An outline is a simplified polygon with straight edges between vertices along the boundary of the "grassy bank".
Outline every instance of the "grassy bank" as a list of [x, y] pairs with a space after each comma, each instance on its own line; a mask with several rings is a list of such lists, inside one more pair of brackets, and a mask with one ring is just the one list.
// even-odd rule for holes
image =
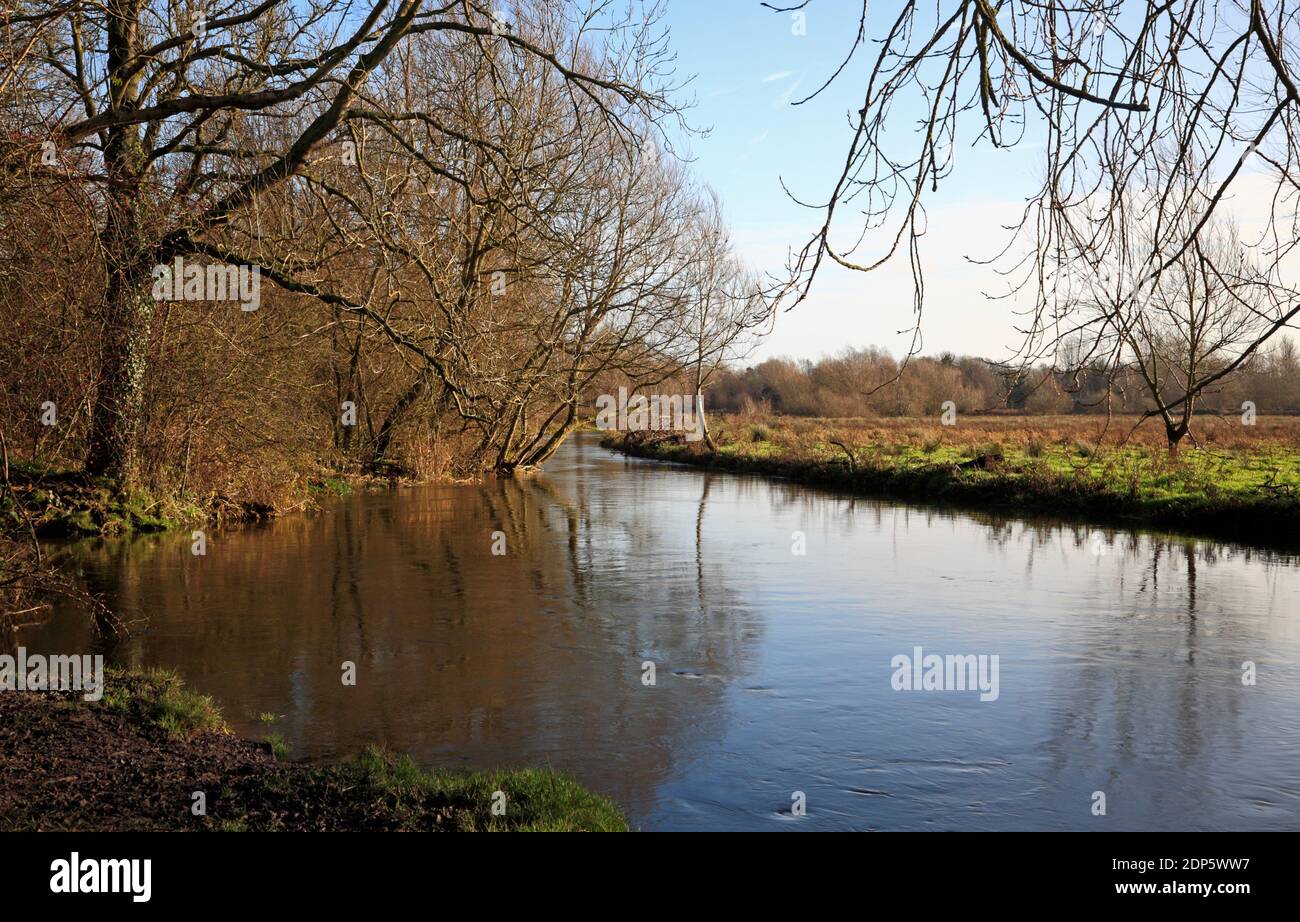
[[312, 508], [322, 497], [344, 495], [358, 489], [387, 488], [400, 479], [367, 474], [344, 474], [329, 472], [304, 477], [284, 485], [278, 502], [242, 498], [211, 490], [201, 497], [191, 493], [151, 491], [143, 488], [126, 489], [105, 478], [95, 477], [78, 470], [56, 470], [18, 462], [10, 467], [10, 481], [0, 492], [0, 533], [23, 537], [33, 531], [39, 538], [68, 538], [146, 533], [210, 523], [239, 523], [261, 521], [286, 512]]
[[856, 493], [1023, 513], [1076, 517], [1109, 524], [1152, 527], [1290, 548], [1300, 546], [1300, 449], [1294, 440], [1300, 426], [1291, 420], [1265, 421], [1250, 430], [1206, 426], [1201, 449], [1188, 445], [1175, 459], [1158, 443], [1148, 425], [1133, 431], [1134, 420], [1047, 418], [969, 418], [950, 428], [925, 420], [826, 420], [771, 417], [718, 419], [711, 422], [717, 449], [655, 434], [609, 435], [603, 444], [637, 456], [726, 470], [764, 474]]
[[[72, 694], [0, 691], [0, 830], [423, 831], [625, 831], [628, 823], [610, 799], [588, 792], [566, 775], [545, 769], [478, 772], [423, 772], [407, 759], [372, 748], [353, 761], [331, 766], [312, 766], [283, 761], [283, 743], [243, 739], [232, 734], [212, 700], [189, 689], [172, 672], [109, 671], [102, 701], [89, 703]], [[198, 790], [205, 794], [206, 813], [198, 816], [192, 810]], [[504, 793], [504, 814], [493, 814], [495, 792]]]

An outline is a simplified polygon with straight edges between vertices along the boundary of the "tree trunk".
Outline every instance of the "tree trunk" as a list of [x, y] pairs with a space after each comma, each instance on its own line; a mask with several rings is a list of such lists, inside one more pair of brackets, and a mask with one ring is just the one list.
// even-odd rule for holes
[[698, 416], [700, 425], [705, 443], [709, 451], [717, 453], [717, 447], [708, 428], [708, 424], [704, 409], [704, 402], [702, 393], [697, 390], [696, 397], [696, 407], [695, 411]]
[[154, 312], [150, 273], [138, 270], [112, 274], [105, 296], [103, 337], [100, 376], [92, 417], [89, 448], [85, 466], [88, 473], [104, 476], [128, 484], [138, 476], [138, 441], [144, 410], [144, 383], [149, 333]]
[[[144, 410], [144, 385], [149, 334], [154, 313], [152, 290], [153, 255], [144, 233], [147, 196], [142, 194], [144, 176], [149, 165], [140, 131], [136, 126], [120, 125], [109, 128], [103, 154], [108, 181], [109, 202], [99, 240], [106, 257], [107, 282], [104, 297], [100, 372], [85, 466], [87, 471], [128, 484], [137, 477], [139, 456], [138, 442]], [[132, 69], [140, 42], [141, 0], [120, 0], [109, 5], [105, 36], [113, 108], [130, 108], [138, 104], [143, 69]]]
[[396, 428], [406, 417], [413, 406], [426, 393], [431, 375], [426, 368], [420, 372], [415, 381], [394, 405], [386, 416], [374, 441], [371, 456], [371, 465], [378, 465], [384, 461]]
[[1170, 426], [1166, 425], [1166, 432], [1169, 457], [1175, 459], [1179, 457], [1181, 440], [1188, 430], [1186, 425], [1174, 426]]

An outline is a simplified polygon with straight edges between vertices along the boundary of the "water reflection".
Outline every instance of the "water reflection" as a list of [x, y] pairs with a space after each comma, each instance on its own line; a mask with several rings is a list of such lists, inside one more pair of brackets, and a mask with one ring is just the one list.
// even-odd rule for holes
[[[78, 546], [71, 553], [83, 581], [146, 631], [101, 647], [118, 663], [169, 665], [218, 698], [241, 731], [262, 733], [256, 714], [282, 714], [276, 728], [304, 758], [334, 758], [378, 741], [433, 765], [553, 764], [617, 798], [645, 828], [1292, 828], [1300, 821], [1299, 576], [1294, 558], [1206, 542], [847, 498], [790, 484], [659, 465], [609, 455], [586, 436], [576, 439], [535, 479], [351, 497], [321, 514], [213, 536], [206, 557], [194, 558], [183, 535]], [[890, 688], [890, 659], [918, 645], [937, 653], [995, 653], [1001, 657], [1001, 697], [992, 703], [958, 692], [899, 693]], [[92, 641], [75, 611], [64, 611], [22, 636], [29, 647], [53, 652], [85, 649]], [[807, 793], [809, 816], [788, 816], [793, 791]], [[1109, 815], [1091, 816], [1091, 794], [1106, 791]], [[340, 684], [344, 661], [357, 663], [357, 687]], [[1246, 660], [1258, 664], [1258, 685], [1240, 682]], [[642, 662], [656, 663], [657, 684], [642, 684]], [[492, 555], [493, 532], [504, 532], [508, 554]], [[792, 554], [793, 533], [806, 535], [807, 554]]]

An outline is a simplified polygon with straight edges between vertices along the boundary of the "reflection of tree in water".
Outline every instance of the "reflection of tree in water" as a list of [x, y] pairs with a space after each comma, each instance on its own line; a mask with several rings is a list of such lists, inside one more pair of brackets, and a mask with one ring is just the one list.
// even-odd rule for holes
[[[652, 512], [633, 496], [593, 496], [582, 479], [574, 487], [580, 498], [571, 500], [567, 484], [541, 478], [493, 481], [475, 487], [434, 488], [431, 502], [396, 503], [384, 529], [369, 523], [363, 530], [377, 555], [421, 572], [424, 583], [413, 595], [434, 603], [417, 628], [385, 629], [382, 636], [433, 649], [438, 659], [432, 675], [397, 684], [423, 684], [437, 703], [436, 711], [405, 731], [430, 759], [467, 753], [479, 761], [575, 760], [578, 754], [598, 754], [586, 773], [599, 772], [601, 758], [624, 769], [601, 782], [625, 788], [624, 795], [645, 799], [668, 769], [681, 732], [721, 734], [723, 682], [742, 671], [754, 629], [735, 609], [721, 570], [705, 566], [699, 540], [684, 548], [678, 535], [652, 521]], [[640, 685], [641, 660], [654, 659], [660, 672], [658, 688]], [[504, 531], [509, 554], [495, 558], [491, 553], [492, 531]], [[679, 663], [703, 674], [704, 681], [688, 682], [670, 673]], [[707, 624], [689, 615], [692, 611], [709, 613]], [[367, 575], [377, 570], [372, 560], [360, 568]], [[435, 547], [440, 559], [435, 567], [428, 562]], [[688, 549], [693, 568], [681, 567]]]
[[[1076, 665], [1053, 674], [1068, 681], [1068, 694], [1057, 699], [1069, 703], [1057, 711], [1047, 748], [1058, 773], [1083, 772], [1095, 778], [1099, 787], [1125, 773], [1129, 782], [1146, 775], [1150, 800], [1135, 809], [1149, 809], [1152, 816], [1178, 816], [1182, 797], [1199, 802], [1198, 795], [1231, 774], [1245, 752], [1266, 744], [1259, 734], [1267, 692], [1242, 692], [1241, 663], [1266, 657], [1279, 646], [1265, 615], [1273, 594], [1266, 585], [1244, 585], [1242, 563], [1254, 561], [1268, 581], [1292, 564], [1288, 557], [1181, 538], [1108, 532], [1103, 554], [1095, 559], [1087, 543], [1094, 539], [1074, 533], [1076, 565], [1096, 567], [1092, 582], [1082, 585], [1077, 607], [1088, 616], [1085, 648], [1068, 650]], [[1177, 783], [1161, 785], [1161, 772], [1168, 772]], [[1157, 764], [1150, 761], [1152, 752], [1165, 753]], [[1140, 825], [1140, 819], [1131, 812], [1127, 823]], [[1227, 810], [1231, 805], [1222, 798], [1216, 803]]]
[[566, 506], [582, 510], [584, 533], [576, 546], [578, 570], [601, 577], [602, 606], [623, 612], [627, 641], [663, 665], [653, 654], [714, 678], [732, 678], [745, 670], [749, 651], [756, 645], [760, 629], [742, 603], [741, 587], [753, 562], [732, 558], [709, 538], [711, 522], [726, 529], [725, 512], [713, 513], [711, 502], [722, 482], [724, 503], [736, 503], [735, 478], [689, 469], [576, 481], [572, 489], [585, 491], [580, 501]]
[[[78, 582], [81, 589], [103, 603], [103, 611], [85, 611], [77, 600], [58, 597], [53, 602], [54, 616], [37, 631], [26, 635], [24, 642], [42, 647], [52, 653], [102, 654], [107, 662], [125, 665], [139, 665], [143, 638], [150, 628], [152, 606], [149, 584], [152, 572], [165, 566], [165, 557], [176, 544], [176, 536], [140, 535], [127, 539], [88, 539], [72, 544], [52, 546], [51, 562]], [[179, 581], [176, 592], [183, 604], [188, 602], [190, 587], [187, 572], [182, 569], [177, 574]]]
[[[1190, 817], [1192, 808], [1224, 809], [1223, 824], [1239, 820], [1253, 806], [1222, 794], [1266, 746], [1273, 759], [1294, 762], [1295, 746], [1280, 742], [1269, 700], [1285, 702], [1295, 687], [1243, 693], [1240, 665], [1294, 645], [1294, 638], [1278, 635], [1294, 623], [1295, 555], [1271, 551], [1055, 520], [968, 513], [937, 507], [914, 507], [836, 497], [830, 514], [815, 521], [847, 535], [861, 528], [900, 539], [910, 531], [926, 541], [939, 530], [971, 545], [972, 559], [998, 570], [996, 585], [1013, 587], [1009, 599], [1045, 599], [1052, 608], [1026, 614], [1023, 624], [1008, 628], [1024, 644], [1019, 692], [1031, 701], [1027, 721], [1042, 713], [1044, 736], [1023, 754], [1015, 735], [1006, 741], [1018, 764], [1046, 754], [1040, 792], [1031, 784], [1024, 793], [1031, 803], [1040, 794], [1053, 809], [1069, 800], [1068, 786], [1078, 785], [1079, 817], [1066, 825], [1086, 824], [1091, 790], [1143, 790], [1143, 805], [1123, 804], [1126, 826], [1141, 826], [1145, 818]], [[772, 484], [772, 505], [814, 519], [833, 493]], [[1288, 801], [1286, 770], [1238, 785], [1280, 805]], [[1017, 693], [1015, 680], [1007, 684], [1006, 668], [1017, 663], [1004, 657], [1004, 692]], [[1014, 591], [1015, 573], [1022, 573], [1024, 592]], [[751, 481], [738, 489], [760, 489]]]
[[[727, 681], [744, 672], [762, 630], [739, 605], [724, 563], [711, 563], [707, 535], [696, 532], [696, 517], [709, 515], [705, 493], [690, 499], [690, 528], [682, 529], [627, 476], [614, 486], [601, 479], [540, 477], [463, 486], [438, 486], [347, 498], [316, 515], [285, 518], [264, 529], [211, 534], [206, 558], [191, 558], [186, 535], [105, 544], [82, 558], [87, 581], [120, 606], [149, 616], [149, 628], [114, 654], [120, 661], [178, 668], [194, 686], [219, 698], [234, 724], [253, 735], [268, 732], [253, 717], [266, 710], [286, 717], [270, 729], [285, 735], [297, 755], [334, 757], [378, 741], [431, 764], [555, 764], [631, 804], [647, 804], [689, 736], [714, 741], [725, 733]], [[656, 661], [658, 686], [641, 685], [641, 662]], [[357, 663], [357, 686], [341, 686], [341, 663]], [[492, 556], [492, 531], [505, 532], [508, 555]]]
[[[1127, 760], [1162, 747], [1192, 774], [1250, 740], [1258, 709], [1224, 689], [1239, 680], [1239, 661], [1267, 656], [1269, 627], [1259, 613], [1292, 588], [1293, 558], [1254, 550], [1054, 522], [965, 513], [844, 496], [780, 482], [584, 455], [580, 448], [565, 453], [544, 477], [424, 488], [344, 499], [318, 515], [288, 517], [264, 529], [212, 534], [207, 558], [193, 558], [185, 534], [78, 550], [88, 587], [105, 593], [120, 612], [149, 619], [147, 632], [110, 651], [118, 661], [178, 667], [197, 688], [216, 695], [244, 732], [265, 733], [251, 716], [267, 710], [288, 717], [276, 727], [300, 755], [333, 757], [379, 741], [429, 764], [554, 764], [637, 810], [650, 802], [677, 759], [714, 747], [728, 732], [731, 683], [753, 670], [765, 625], [749, 608], [753, 572], [789, 534], [748, 535], [744, 522], [782, 521], [843, 543], [845, 561], [859, 548], [894, 548], [910, 580], [925, 576], [924, 548], [970, 546], [975, 560], [1024, 581], [1026, 599], [1048, 586], [1067, 600], [1062, 616], [1030, 634], [1046, 664], [1037, 675], [1052, 684], [1042, 731], [1051, 778], [1128, 770]], [[69, 641], [85, 622], [76, 616], [54, 620], [40, 639], [48, 650], [86, 649]], [[853, 578], [830, 587], [850, 595], [870, 572], [871, 556], [853, 557]], [[339, 683], [344, 659], [359, 666], [355, 689]], [[641, 661], [657, 665], [658, 687], [641, 685]], [[491, 555], [493, 531], [505, 532], [508, 555]]]

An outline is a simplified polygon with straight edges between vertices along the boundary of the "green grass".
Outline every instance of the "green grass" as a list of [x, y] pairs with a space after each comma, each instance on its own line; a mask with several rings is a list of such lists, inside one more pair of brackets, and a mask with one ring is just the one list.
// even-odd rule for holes
[[[627, 820], [610, 798], [590, 792], [566, 774], [549, 769], [534, 768], [475, 772], [423, 771], [406, 756], [395, 756], [372, 746], [355, 763], [329, 770], [343, 773], [355, 786], [385, 795], [390, 804], [416, 809], [431, 802], [455, 808], [457, 828], [463, 831], [628, 831]], [[494, 803], [503, 804], [504, 813], [493, 813]], [[493, 795], [504, 793], [504, 800]]]
[[[248, 785], [281, 803], [288, 814], [299, 812], [305, 805], [317, 810], [341, 810], [342, 817], [380, 818], [388, 828], [429, 829], [438, 815], [457, 831], [628, 831], [628, 821], [610, 798], [588, 791], [568, 775], [545, 768], [475, 771], [422, 770], [410, 759], [372, 746], [354, 761], [324, 767], [288, 763], [245, 780]], [[130, 670], [112, 667], [106, 669], [104, 694], [101, 703], [69, 702], [68, 707], [106, 707], [146, 726], [159, 728], [180, 745], [195, 734], [206, 732], [231, 733], [212, 697], [187, 689], [179, 675], [166, 669]], [[264, 827], [239, 816], [222, 818], [217, 828], [229, 832]], [[278, 763], [289, 758], [289, 746], [280, 734], [270, 734], [265, 739]], [[504, 812], [494, 812], [497, 791], [504, 794]], [[268, 712], [258, 716], [263, 723], [270, 723], [276, 716]]]
[[[716, 453], [700, 443], [625, 440], [616, 434], [603, 440], [607, 446], [641, 456], [785, 478], [862, 493], [1028, 513], [1052, 514], [1215, 535], [1253, 543], [1300, 547], [1300, 535], [1293, 526], [1300, 514], [1300, 450], [1275, 443], [1235, 449], [1185, 448], [1178, 458], [1152, 446], [1112, 446], [1101, 449], [1074, 440], [1047, 442], [1034, 438], [954, 444], [923, 436], [911, 441], [857, 441], [816, 430], [804, 433], [780, 426], [729, 425], [715, 421]], [[983, 454], [1004, 458], [987, 469], [959, 466]], [[845, 441], [854, 454], [850, 457], [830, 440]], [[754, 442], [752, 433], [761, 427], [768, 439]]]
[[278, 734], [269, 734], [265, 739], [277, 761], [285, 761], [290, 757], [291, 748], [282, 735]]
[[[140, 489], [122, 489], [110, 480], [73, 470], [46, 468], [33, 464], [15, 462], [10, 469], [15, 493], [0, 496], [0, 531], [26, 531], [29, 522], [41, 537], [69, 537], [158, 532], [201, 519], [205, 516], [196, 506], [170, 498], [160, 498]], [[15, 506], [14, 496], [23, 507], [21, 511]]]
[[110, 667], [106, 671], [103, 705], [146, 725], [160, 728], [173, 738], [183, 738], [199, 732], [215, 732], [228, 733], [229, 729], [219, 709], [211, 697], [186, 688], [180, 676], [169, 670], [155, 668], [139, 671]]
[[[10, 464], [14, 492], [0, 491], [0, 533], [26, 535], [29, 521], [40, 537], [75, 539], [90, 536], [114, 536], [158, 532], [210, 522], [259, 521], [277, 513], [277, 506], [263, 500], [218, 501], [214, 490], [183, 491], [177, 486], [160, 485], [152, 490], [137, 487], [126, 488], [105, 477], [93, 476], [76, 469], [48, 467], [15, 459]], [[352, 494], [355, 489], [353, 481], [343, 476], [303, 476], [292, 478], [285, 493], [278, 498], [281, 507], [306, 497], [309, 501]]]
[[321, 494], [337, 496], [343, 496], [351, 494], [354, 488], [350, 482], [341, 478], [327, 477], [321, 479], [310, 481], [308, 485], [309, 494]]

